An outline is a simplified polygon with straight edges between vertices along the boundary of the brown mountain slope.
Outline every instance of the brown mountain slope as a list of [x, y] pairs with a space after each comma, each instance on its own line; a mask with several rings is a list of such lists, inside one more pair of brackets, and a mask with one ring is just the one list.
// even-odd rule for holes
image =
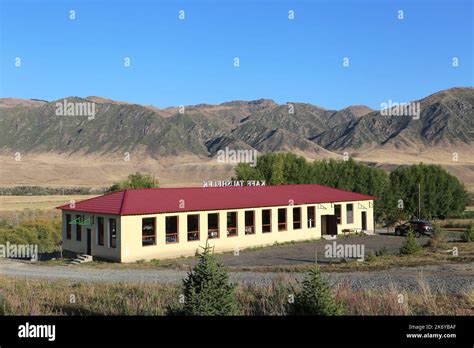
[[[251, 101], [234, 101], [216, 105], [202, 104], [185, 107], [182, 115], [177, 108], [162, 109], [95, 97], [81, 98], [67, 97], [68, 102], [96, 102], [96, 116], [92, 119], [82, 116], [56, 116], [56, 102], [14, 99], [0, 99], [0, 152], [3, 156], [0, 185], [24, 183], [47, 184], [74, 183], [99, 185], [123, 178], [124, 174], [141, 169], [154, 172], [166, 182], [173, 183], [194, 182], [198, 179], [227, 178], [232, 171], [232, 165], [223, 166], [217, 163], [214, 157], [220, 149], [254, 149], [260, 152], [289, 151], [311, 158], [339, 157], [345, 152], [360, 160], [380, 163], [388, 168], [394, 165], [419, 162], [440, 163], [474, 187], [473, 129], [474, 115], [474, 88], [451, 88], [419, 100], [420, 118], [401, 116], [385, 116], [364, 106], [350, 106], [341, 110], [329, 110], [309, 104], [292, 102], [281, 105], [267, 99]], [[16, 152], [22, 153], [22, 161], [28, 161], [31, 166], [11, 160]], [[130, 153], [132, 160], [126, 163], [122, 160], [126, 153]], [[458, 160], [454, 161], [453, 153], [457, 153]], [[101, 169], [95, 173], [94, 166]]]

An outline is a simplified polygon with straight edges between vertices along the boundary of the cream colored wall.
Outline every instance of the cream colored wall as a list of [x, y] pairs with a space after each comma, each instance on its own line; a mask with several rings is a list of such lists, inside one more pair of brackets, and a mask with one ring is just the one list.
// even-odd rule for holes
[[[72, 211], [62, 211], [63, 249], [79, 253], [87, 253], [87, 229], [91, 228], [91, 254], [92, 256], [121, 262], [120, 256], [121, 234], [121, 216], [116, 215], [98, 214], [83, 213]], [[71, 214], [71, 220], [75, 219], [77, 215], [84, 215], [85, 220], [94, 218], [94, 223], [90, 225], [82, 225], [81, 241], [76, 241], [76, 225], [71, 225], [71, 239], [66, 239], [66, 214]], [[117, 233], [116, 248], [109, 247], [109, 218], [115, 218], [117, 223]], [[104, 217], [104, 246], [98, 245], [97, 221], [97, 217]]]
[[[356, 229], [361, 230], [362, 224], [362, 216], [361, 212], [366, 210], [367, 214], [367, 231], [374, 231], [373, 206], [373, 201], [356, 201], [354, 202], [333, 203], [334, 205], [341, 204], [341, 224], [338, 224], [338, 234], [341, 234], [343, 229]], [[347, 221], [347, 213], [346, 204], [349, 204], [352, 203], [354, 208], [353, 215], [353, 223], [348, 225]]]
[[[292, 230], [292, 206], [273, 207], [197, 212], [188, 213], [200, 215], [200, 241], [187, 241], [187, 213], [153, 214], [134, 216], [122, 216], [120, 220], [120, 231], [119, 236], [121, 248], [121, 262], [129, 262], [139, 260], [171, 258], [194, 255], [201, 250], [200, 246], [204, 246], [208, 232], [207, 225], [207, 213], [219, 213], [219, 238], [209, 239], [209, 243], [216, 252], [240, 250], [250, 247], [268, 245], [291, 241], [295, 241], [321, 238], [321, 215], [334, 215], [334, 204], [326, 203], [321, 204], [297, 205], [302, 208], [301, 214], [302, 226], [301, 230]], [[342, 233], [342, 229], [361, 229], [361, 211], [367, 211], [367, 230], [373, 230], [373, 201], [354, 201], [350, 202], [336, 203], [341, 205], [341, 223], [338, 227], [338, 233]], [[156, 245], [150, 246], [142, 246], [142, 237], [141, 232], [142, 218], [152, 217], [156, 218]], [[179, 216], [179, 243], [165, 244], [165, 216], [175, 216]], [[238, 211], [238, 237], [226, 237], [226, 214], [230, 211]], [[245, 235], [244, 228], [244, 213], [247, 209], [255, 211], [255, 225], [256, 233], [252, 235]], [[263, 209], [272, 209], [272, 233], [261, 233], [261, 215]], [[287, 231], [278, 231], [278, 208], [287, 208]], [[312, 228], [307, 228], [307, 206], [316, 206], [316, 226]], [[351, 225], [346, 223], [346, 203], [354, 203], [354, 221]]]

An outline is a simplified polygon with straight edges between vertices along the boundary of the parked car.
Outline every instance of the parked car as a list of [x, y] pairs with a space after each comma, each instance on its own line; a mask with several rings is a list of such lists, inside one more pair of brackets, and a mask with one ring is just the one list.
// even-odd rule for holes
[[433, 230], [431, 222], [430, 222], [426, 220], [411, 220], [395, 227], [395, 234], [400, 236], [402, 235], [406, 235], [410, 228], [410, 226], [413, 231], [416, 237], [418, 238], [422, 235], [431, 236]]

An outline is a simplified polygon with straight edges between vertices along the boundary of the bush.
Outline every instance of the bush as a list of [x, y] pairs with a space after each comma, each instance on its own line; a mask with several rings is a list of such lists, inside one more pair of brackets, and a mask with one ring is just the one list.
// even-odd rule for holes
[[389, 255], [389, 251], [388, 250], [385, 246], [383, 247], [377, 251], [376, 250], [375, 254], [377, 257], [381, 257]]
[[130, 189], [151, 188], [159, 187], [158, 182], [155, 178], [149, 175], [138, 173], [128, 175], [127, 180], [117, 183], [113, 184], [108, 190], [110, 192], [114, 192], [130, 188]]
[[368, 252], [368, 253], [365, 258], [365, 261], [370, 262], [377, 260], [375, 259], [378, 257], [371, 252]]
[[416, 239], [412, 229], [409, 229], [407, 233], [404, 241], [400, 249], [400, 254], [403, 255], [410, 255], [415, 253], [421, 250], [421, 248]]
[[446, 236], [444, 231], [439, 224], [440, 223], [433, 223], [433, 232], [431, 238], [429, 242], [429, 246], [435, 249], [440, 248], [444, 243], [446, 239]]
[[316, 266], [310, 270], [302, 282], [303, 288], [301, 292], [297, 292], [294, 301], [290, 308], [290, 313], [297, 315], [339, 315], [343, 314], [343, 308], [341, 303], [337, 301], [332, 293], [332, 289], [328, 282], [322, 279], [320, 270], [318, 266]]
[[467, 242], [468, 243], [474, 241], [474, 222], [471, 221], [465, 231], [462, 235], [461, 237], [463, 242]]
[[183, 314], [188, 315], [213, 315], [217, 316], [237, 314], [237, 305], [234, 296], [234, 290], [235, 286], [229, 282], [229, 277], [223, 265], [217, 262], [215, 256], [211, 253], [210, 248], [207, 243], [203, 251], [199, 256], [199, 263], [192, 269], [187, 278], [183, 280], [184, 301]]
[[50, 221], [42, 220], [27, 220], [22, 222], [15, 226], [3, 228], [0, 228], [0, 244], [5, 244], [8, 242], [12, 244], [19, 244], [38, 245], [39, 253], [45, 253], [57, 251], [62, 240], [61, 227], [61, 223], [59, 219], [55, 219]]

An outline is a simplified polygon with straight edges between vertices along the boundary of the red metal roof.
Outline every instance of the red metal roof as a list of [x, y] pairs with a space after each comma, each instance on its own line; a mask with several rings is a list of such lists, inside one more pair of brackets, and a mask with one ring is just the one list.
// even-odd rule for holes
[[369, 200], [375, 199], [375, 197], [314, 184], [303, 184], [299, 185], [259, 186], [224, 187], [205, 187], [136, 189], [128, 189], [121, 191], [107, 194], [75, 203], [74, 208], [69, 204], [57, 207], [59, 209], [83, 212], [100, 213], [116, 215], [135, 215], [176, 212], [247, 208], [271, 206], [285, 206], [293, 202], [294, 205], [303, 204]]

